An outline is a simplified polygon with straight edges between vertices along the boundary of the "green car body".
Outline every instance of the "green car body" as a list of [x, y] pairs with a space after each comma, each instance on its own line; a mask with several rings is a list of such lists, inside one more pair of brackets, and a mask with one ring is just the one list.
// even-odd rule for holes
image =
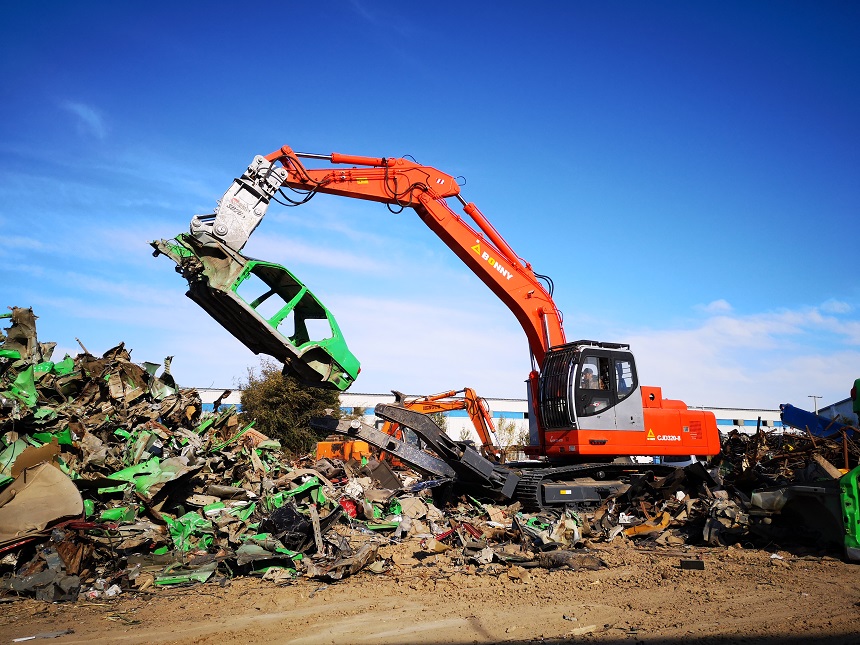
[[312, 292], [289, 270], [278, 264], [247, 258], [207, 235], [181, 234], [171, 241], [161, 240], [150, 243], [157, 251], [176, 261], [178, 271], [188, 280], [189, 289], [186, 295], [196, 302], [227, 330], [256, 354], [267, 354], [284, 363], [286, 372], [294, 375], [305, 384], [326, 389], [346, 390], [355, 381], [361, 364], [349, 350], [334, 316]]

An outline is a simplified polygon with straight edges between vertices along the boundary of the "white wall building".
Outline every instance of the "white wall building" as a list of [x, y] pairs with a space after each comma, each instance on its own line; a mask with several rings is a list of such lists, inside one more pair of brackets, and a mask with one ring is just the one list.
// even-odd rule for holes
[[[719, 407], [696, 406], [696, 408], [714, 412], [720, 432], [727, 433], [733, 429], [749, 434], [755, 433], [759, 424], [766, 429], [782, 428], [779, 410], [767, 409], [723, 408]], [[511, 434], [515, 436], [528, 435], [528, 402], [524, 399], [485, 398], [498, 429], [500, 423], [512, 428]], [[393, 394], [358, 393], [346, 392], [340, 395], [341, 410], [349, 415], [357, 411], [362, 411], [366, 423], [374, 424], [376, 418], [373, 412], [375, 406], [380, 403], [392, 404], [396, 400]], [[446, 416], [447, 434], [457, 440], [469, 439], [479, 444], [479, 439], [465, 410], [458, 410], [442, 413]], [[198, 388], [205, 409], [212, 409], [212, 404], [225, 390]], [[240, 392], [235, 390], [221, 400], [223, 405], [240, 405]], [[828, 408], [822, 408], [822, 412]]]

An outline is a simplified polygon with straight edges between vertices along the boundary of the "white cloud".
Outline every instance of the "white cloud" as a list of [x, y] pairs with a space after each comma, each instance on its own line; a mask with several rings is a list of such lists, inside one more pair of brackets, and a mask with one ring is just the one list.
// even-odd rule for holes
[[821, 304], [820, 308], [823, 312], [833, 314], [843, 314], [851, 312], [853, 308], [850, 304], [834, 299], [830, 299]]
[[700, 311], [711, 314], [724, 313], [732, 312], [733, 308], [725, 299], [719, 299], [709, 303], [706, 305], [697, 305], [695, 308]]
[[350, 348], [362, 363], [362, 372], [354, 387], [358, 392], [385, 392], [395, 389], [414, 394], [425, 394], [469, 386], [486, 396], [523, 397], [525, 392], [524, 382], [530, 369], [527, 341], [515, 320], [501, 305], [488, 309], [469, 307], [475, 300], [453, 296], [444, 303], [367, 297], [337, 297], [330, 303]]
[[79, 130], [94, 136], [99, 139], [104, 139], [107, 135], [107, 127], [104, 119], [100, 112], [91, 106], [83, 103], [72, 101], [65, 101], [62, 105], [63, 108], [75, 115], [78, 119], [78, 124]]
[[46, 245], [40, 240], [28, 236], [8, 235], [3, 235], [3, 247], [19, 251], [28, 250], [40, 250], [44, 249]]
[[300, 264], [346, 270], [354, 272], [377, 274], [384, 274], [390, 271], [390, 263], [377, 261], [365, 253], [353, 253], [339, 246], [303, 243], [302, 241], [268, 233], [264, 236], [252, 237], [248, 244], [243, 250], [243, 254], [279, 263], [289, 268]]
[[[111, 280], [74, 272], [70, 272], [63, 275], [63, 280], [73, 284], [90, 296], [103, 296], [114, 302], [119, 303], [127, 307], [134, 303], [145, 303], [149, 306], [165, 305], [170, 306], [183, 292], [178, 288], [173, 292], [165, 291], [142, 283], [129, 280]], [[177, 276], [177, 287], [180, 280]]]
[[[790, 402], [802, 408], [808, 395], [815, 394], [824, 396], [823, 404], [843, 399], [860, 361], [860, 352], [852, 348], [860, 337], [860, 322], [842, 321], [824, 315], [816, 308], [801, 309], [732, 316], [715, 316], [683, 328], [639, 331], [626, 335], [636, 353], [639, 370], [645, 384], [661, 385], [667, 398], [680, 398], [689, 404], [727, 407], [776, 408], [781, 403]], [[832, 341], [825, 345], [820, 338], [826, 334], [832, 335]]]
[[[273, 202], [270, 206], [264, 226], [269, 227], [276, 226], [278, 230], [287, 229], [291, 231], [299, 230], [314, 233], [314, 237], [319, 237], [320, 232], [331, 233], [344, 238], [352, 243], [364, 246], [390, 244], [390, 238], [387, 234], [384, 221], [392, 216], [381, 204], [365, 202], [360, 200], [345, 200], [339, 197], [320, 194], [315, 197], [311, 203], [293, 208], [282, 208]], [[353, 226], [352, 221], [358, 222], [360, 226]]]

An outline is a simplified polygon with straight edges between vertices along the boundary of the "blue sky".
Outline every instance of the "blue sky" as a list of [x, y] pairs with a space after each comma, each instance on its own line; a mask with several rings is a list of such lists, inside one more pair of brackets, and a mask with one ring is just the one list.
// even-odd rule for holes
[[[852, 2], [439, 2], [428, 4], [323, 0], [250, 6], [224, 2], [146, 3], [86, 2], [3, 3], [0, 13], [0, 306], [33, 306], [41, 338], [75, 354], [78, 338], [96, 355], [124, 340], [138, 362], [174, 355], [173, 371], [180, 383], [201, 387], [233, 387], [259, 360], [184, 296], [184, 283], [165, 258], [152, 258], [148, 241], [186, 231], [191, 215], [207, 212], [254, 156], [288, 145], [303, 152], [407, 156], [467, 180], [461, 194], [478, 206], [520, 255], [553, 280], [568, 339], [589, 338], [632, 343], [642, 380], [691, 405], [774, 408], [786, 401], [801, 407], [843, 399], [860, 371], [860, 290], [858, 286], [860, 175], [860, 5]], [[273, 207], [245, 250], [249, 255], [285, 264], [331, 308], [363, 369], [354, 391], [427, 393], [468, 386], [487, 397], [523, 397], [529, 362], [525, 337], [514, 318], [410, 211], [394, 216], [382, 205], [320, 195], [300, 209]]]

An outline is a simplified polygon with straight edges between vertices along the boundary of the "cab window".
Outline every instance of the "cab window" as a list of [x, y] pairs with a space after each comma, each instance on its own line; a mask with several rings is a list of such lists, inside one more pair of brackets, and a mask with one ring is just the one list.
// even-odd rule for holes
[[582, 416], [591, 416], [599, 413], [608, 408], [612, 405], [611, 379], [611, 360], [606, 356], [585, 355], [582, 360], [577, 383], [579, 391], [576, 397], [578, 414]]
[[618, 401], [623, 400], [632, 393], [635, 386], [635, 377], [633, 370], [632, 362], [629, 360], [616, 359], [614, 362], [614, 370], [616, 382], [616, 386]]

